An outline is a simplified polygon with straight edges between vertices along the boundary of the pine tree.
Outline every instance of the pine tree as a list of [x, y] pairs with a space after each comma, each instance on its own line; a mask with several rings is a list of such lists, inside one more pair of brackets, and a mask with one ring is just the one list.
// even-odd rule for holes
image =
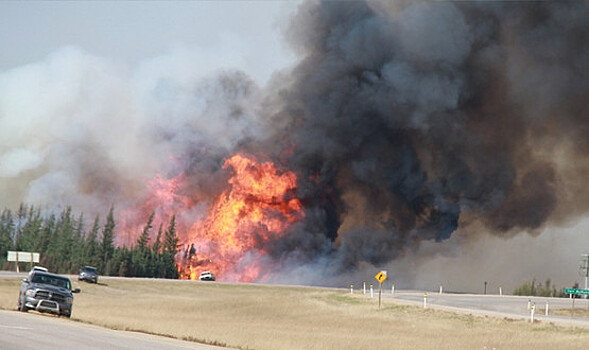
[[164, 277], [162, 265], [161, 239], [163, 231], [163, 226], [164, 225], [160, 224], [157, 235], [152, 247], [150, 263], [150, 271], [152, 271], [152, 276], [156, 278], [160, 278]]
[[40, 254], [40, 264], [47, 267], [49, 266], [48, 262], [49, 258], [47, 255], [49, 247], [50, 242], [54, 234], [55, 227], [56, 223], [56, 218], [54, 214], [51, 214], [45, 222], [41, 232], [38, 245], [38, 249]]
[[18, 250], [22, 251], [33, 252], [38, 252], [37, 247], [39, 239], [40, 233], [42, 230], [43, 220], [40, 211], [32, 206], [28, 208], [28, 212], [26, 216], [22, 221], [22, 226], [20, 234], [18, 236], [18, 243], [17, 241]]
[[100, 249], [98, 241], [99, 221], [99, 217], [98, 214], [95, 218], [92, 228], [88, 233], [85, 242], [85, 250], [84, 255], [85, 265], [88, 265], [96, 267], [99, 266], [102, 259], [100, 252]]
[[84, 254], [85, 250], [84, 231], [83, 232], [84, 225], [83, 218], [83, 214], [81, 214], [76, 222], [76, 226], [73, 237], [72, 246], [70, 270], [69, 272], [74, 273], [84, 265]]
[[150, 251], [147, 246], [149, 238], [149, 234], [152, 227], [152, 223], [156, 212], [152, 212], [152, 213], [149, 217], [147, 222], [140, 237], [138, 238], [136, 246], [132, 249], [131, 254], [132, 255], [130, 267], [127, 269], [131, 269], [126, 273], [139, 277], [150, 277], [152, 273], [149, 268]]
[[[14, 249], [13, 241], [12, 239], [14, 228], [14, 222], [11, 211], [5, 208], [0, 215], [0, 258], [3, 259], [7, 256], [7, 252]], [[6, 269], [8, 264], [7, 261], [2, 267], [0, 264], [0, 268]]]
[[134, 277], [131, 270], [129, 269], [132, 263], [131, 261], [132, 257], [131, 251], [125, 247], [120, 247], [115, 250], [111, 263], [110, 262], [113, 273], [113, 275], [117, 275], [121, 277]]
[[142, 251], [146, 250], [148, 241], [149, 239], [149, 231], [151, 230], [153, 221], [154, 220], [155, 212], [152, 212], [148, 219], [147, 223], [144, 227], [143, 231], [137, 242], [137, 246], [136, 247]]
[[47, 233], [51, 235], [43, 237], [48, 240], [46, 252], [41, 258], [44, 264], [49, 270], [56, 272], [61, 273], [65, 264], [65, 259], [69, 259], [71, 257], [67, 254], [71, 249], [70, 245], [73, 229], [71, 226], [71, 211], [67, 207], [55, 220], [55, 224], [52, 230], [43, 233], [44, 236]]
[[53, 268], [59, 273], [67, 273], [71, 271], [72, 256], [73, 248], [73, 240], [76, 223], [72, 216], [72, 211], [71, 207], [67, 207], [62, 213], [57, 225], [58, 229], [55, 237], [57, 249], [57, 255], [56, 266]]
[[175, 256], [177, 252], [177, 248], [178, 238], [176, 237], [175, 222], [175, 215], [174, 215], [165, 233], [163, 248], [163, 252], [164, 276], [166, 278], [170, 278], [175, 279], [179, 278], [178, 271], [175, 262]]
[[16, 219], [16, 229], [13, 236], [13, 241], [15, 245], [15, 249], [19, 251], [19, 247], [18, 243], [20, 234], [22, 230], [22, 228], [26, 219], [27, 207], [24, 203], [21, 203], [17, 212]]
[[163, 230], [163, 228], [162, 224], [160, 224], [156, 238], [152, 247], [152, 252], [157, 255], [161, 254], [161, 238]]
[[100, 263], [100, 270], [102, 274], [107, 275], [111, 274], [109, 263], [113, 256], [114, 252], [114, 230], [115, 226], [114, 215], [114, 208], [112, 205], [107, 216], [105, 224], [102, 231], [102, 239], [100, 248], [102, 261]]

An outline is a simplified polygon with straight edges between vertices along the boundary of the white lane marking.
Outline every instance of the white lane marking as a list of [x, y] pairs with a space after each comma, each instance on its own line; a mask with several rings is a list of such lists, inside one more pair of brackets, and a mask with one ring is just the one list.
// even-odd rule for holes
[[12, 326], [4, 325], [0, 325], [0, 328], [16, 329], [25, 330], [30, 330], [34, 328], [26, 327]]

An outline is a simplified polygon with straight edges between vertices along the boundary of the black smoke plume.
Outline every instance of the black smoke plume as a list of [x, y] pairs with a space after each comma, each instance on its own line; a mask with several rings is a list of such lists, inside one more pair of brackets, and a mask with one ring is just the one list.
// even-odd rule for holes
[[303, 3], [289, 28], [288, 38], [301, 57], [300, 63], [276, 83], [273, 104], [280, 103], [279, 111], [271, 115], [271, 121], [281, 129], [272, 141], [295, 145], [286, 166], [299, 172], [299, 194], [309, 214], [306, 222], [273, 252], [278, 255], [288, 251], [311, 260], [326, 253], [324, 244], [308, 245], [317, 234], [333, 241], [331, 265], [342, 272], [365, 262], [380, 266], [423, 240], [443, 241], [459, 228], [474, 222], [482, 223], [488, 232], [507, 237], [523, 230], [533, 234], [549, 222], [562, 222], [588, 210], [589, 194], [582, 181], [588, 176], [589, 74], [589, 10], [586, 2], [419, 2], [405, 6], [386, 2], [350, 2], [328, 1]]

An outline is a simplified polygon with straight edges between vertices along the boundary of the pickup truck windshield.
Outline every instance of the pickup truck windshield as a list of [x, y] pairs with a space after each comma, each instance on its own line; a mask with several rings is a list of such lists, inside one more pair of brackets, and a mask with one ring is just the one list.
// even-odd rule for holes
[[34, 274], [31, 279], [31, 282], [36, 283], [48, 284], [51, 285], [67, 289], [71, 289], [71, 285], [69, 280], [67, 279], [41, 274]]

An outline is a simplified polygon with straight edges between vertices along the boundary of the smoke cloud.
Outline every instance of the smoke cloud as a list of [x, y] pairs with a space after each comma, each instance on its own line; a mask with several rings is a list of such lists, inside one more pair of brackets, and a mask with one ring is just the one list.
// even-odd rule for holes
[[[434, 2], [368, 2], [308, 1], [301, 4], [284, 36], [300, 59], [293, 67], [275, 74], [267, 85], [261, 86], [244, 72], [216, 67], [199, 67], [186, 52], [177, 52], [145, 62], [133, 72], [73, 48], [64, 48], [43, 62], [0, 73], [0, 187], [6, 207], [23, 201], [44, 206], [68, 205], [85, 212], [104, 213], [111, 204], [120, 209], [133, 208], [145, 194], [145, 183], [159, 174], [171, 178], [184, 173], [182, 189], [194, 199], [192, 210], [178, 214], [188, 227], [227, 184], [222, 160], [240, 151], [273, 161], [298, 175], [297, 193], [305, 210], [305, 220], [291, 226], [284, 238], [266, 243], [268, 264], [276, 266], [275, 282], [339, 284], [375, 268], [416, 269], [449, 253], [473, 260], [466, 247], [480, 247], [477, 242], [504, 248], [506, 240], [542, 235], [551, 227], [569, 224], [583, 216], [589, 208], [589, 191], [585, 183], [589, 170], [587, 157], [589, 124], [589, 6], [584, 2]], [[408, 285], [419, 286], [421, 282], [406, 277]], [[411, 257], [419, 262], [419, 267], [408, 262]]]

